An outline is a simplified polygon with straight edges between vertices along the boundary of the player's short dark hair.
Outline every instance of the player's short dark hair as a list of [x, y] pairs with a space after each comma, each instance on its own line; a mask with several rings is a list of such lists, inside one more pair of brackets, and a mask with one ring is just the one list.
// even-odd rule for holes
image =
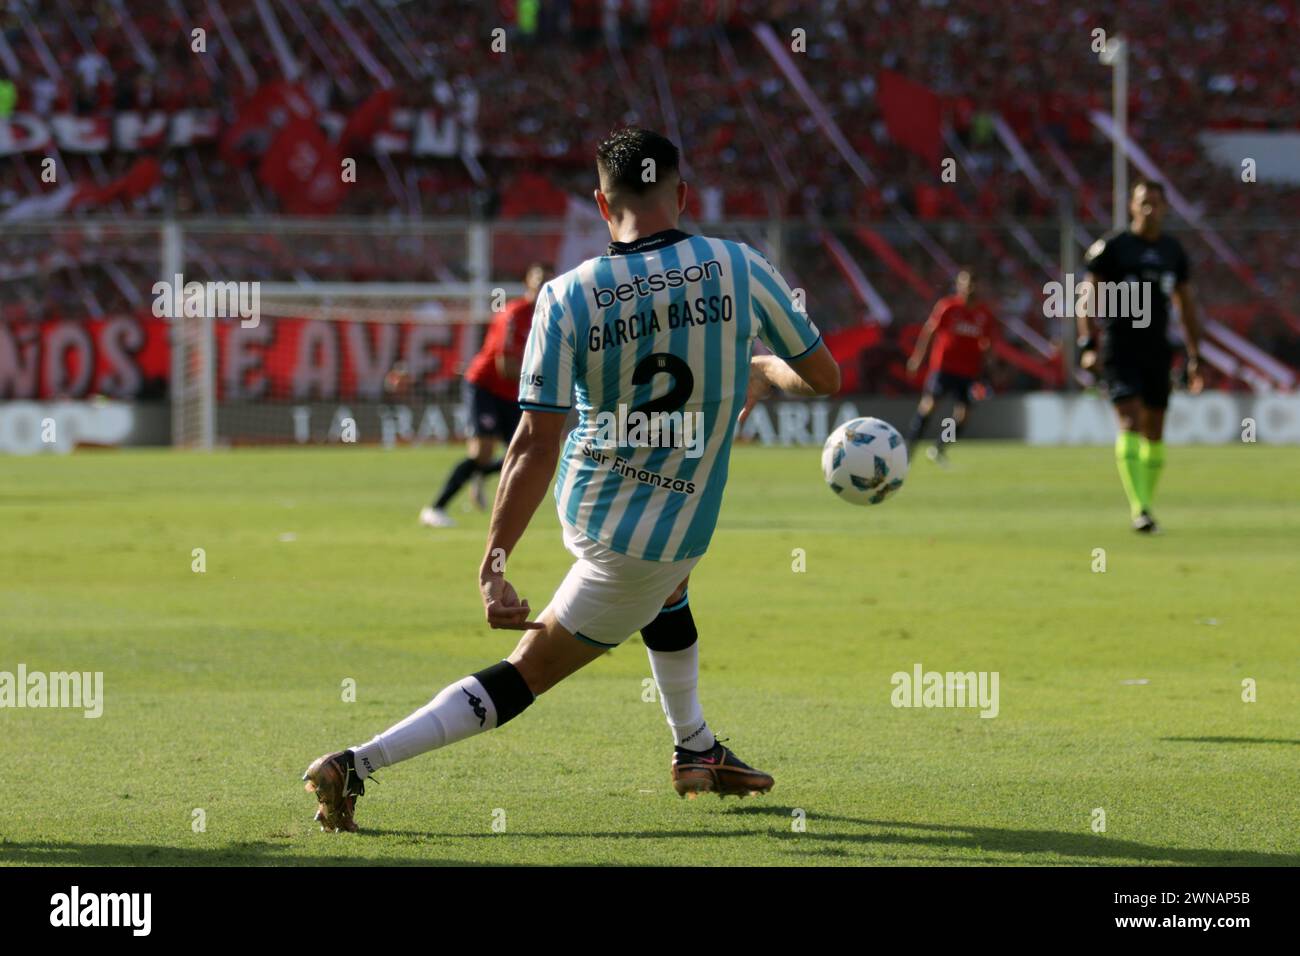
[[1166, 198], [1165, 187], [1163, 183], [1154, 179], [1144, 177], [1138, 179], [1132, 183], [1130, 191], [1130, 199], [1136, 194], [1136, 190], [1140, 187], [1145, 187], [1148, 192], [1157, 191], [1161, 194], [1162, 198]]
[[[626, 127], [613, 131], [596, 149], [597, 165], [603, 189], [608, 187], [606, 191], [623, 191], [635, 195], [643, 195], [678, 172], [679, 152], [675, 144], [659, 133], [639, 127]], [[645, 177], [646, 159], [653, 160], [654, 178], [648, 182]]]

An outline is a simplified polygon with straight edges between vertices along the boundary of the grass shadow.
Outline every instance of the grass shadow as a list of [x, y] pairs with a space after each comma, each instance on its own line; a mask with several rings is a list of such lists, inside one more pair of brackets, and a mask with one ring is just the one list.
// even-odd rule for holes
[[[1077, 832], [880, 820], [821, 814], [808, 809], [809, 829], [805, 832], [779, 832], [770, 836], [787, 839], [955, 849], [1023, 855], [1056, 854], [1077, 858], [1076, 865], [1167, 863], [1177, 865], [1218, 867], [1235, 866], [1300, 866], [1300, 853], [1168, 847], [1096, 834], [1089, 831]], [[728, 814], [761, 816], [772, 815], [790, 819], [793, 807], [753, 806], [732, 808]], [[818, 832], [817, 824], [830, 822], [883, 829], [887, 832], [871, 833]]]
[[[806, 856], [864, 864], [899, 865], [897, 857], [875, 860], [862, 857], [861, 851], [868, 848], [898, 848], [906, 859], [921, 864], [1111, 865], [1260, 866], [1300, 866], [1300, 853], [1167, 847], [1093, 833], [885, 820], [820, 813], [808, 807], [808, 829], [797, 833], [788, 827], [794, 807], [753, 804], [723, 810], [724, 816], [754, 819], [780, 818], [782, 826], [761, 825], [727, 830], [673, 829], [580, 831], [512, 831], [507, 834], [448, 832], [368, 828], [355, 835], [322, 835], [322, 839], [343, 841], [336, 851], [320, 855], [303, 854], [299, 848], [270, 841], [246, 841], [209, 848], [154, 845], [0, 841], [0, 864], [103, 866], [442, 866], [513, 865], [407, 855], [360, 858], [348, 852], [348, 840], [394, 839], [415, 845], [446, 840], [487, 839], [499, 841], [592, 840], [696, 841], [718, 839], [781, 840], [782, 850]], [[594, 860], [575, 865], [640, 865]], [[1069, 858], [1065, 860], [1034, 860], [1048, 854]], [[990, 854], [1016, 855], [1021, 859], [993, 859]], [[772, 858], [773, 865], [789, 862]]]
[[[264, 841], [249, 841], [209, 848], [135, 844], [95, 844], [51, 841], [32, 843], [0, 841], [0, 864], [39, 866], [160, 866], [169, 867], [280, 866], [371, 865], [394, 866], [471, 866], [466, 861], [420, 857], [386, 857], [382, 859], [360, 859], [345, 853], [334, 853], [327, 856], [307, 855], [293, 851], [291, 847]], [[323, 838], [348, 839], [346, 835], [322, 835]]]
[[1208, 736], [1206, 737], [1170, 737], [1160, 738], [1162, 741], [1217, 744], [1267, 744], [1300, 745], [1300, 739], [1241, 737]]

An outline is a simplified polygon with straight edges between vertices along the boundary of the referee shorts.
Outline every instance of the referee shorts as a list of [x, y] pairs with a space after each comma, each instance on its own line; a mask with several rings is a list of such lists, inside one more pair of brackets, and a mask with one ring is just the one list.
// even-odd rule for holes
[[577, 558], [548, 605], [559, 623], [579, 640], [598, 647], [613, 648], [657, 618], [665, 601], [690, 573], [703, 555], [666, 563], [630, 557], [613, 551], [583, 534], [561, 517], [565, 547]]
[[1109, 355], [1105, 357], [1102, 369], [1102, 377], [1109, 400], [1114, 404], [1137, 397], [1144, 407], [1163, 410], [1167, 408], [1171, 390], [1171, 374], [1172, 354], [1166, 350], [1152, 353], [1134, 351], [1119, 355]]

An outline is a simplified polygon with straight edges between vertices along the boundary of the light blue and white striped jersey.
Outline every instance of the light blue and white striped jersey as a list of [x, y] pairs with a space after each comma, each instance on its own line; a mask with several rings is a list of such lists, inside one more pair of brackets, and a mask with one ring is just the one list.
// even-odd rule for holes
[[[580, 422], [567, 438], [554, 489], [560, 515], [588, 537], [623, 555], [655, 561], [675, 561], [705, 553], [720, 511], [736, 420], [747, 394], [753, 340], [757, 336], [780, 358], [798, 358], [817, 346], [821, 336], [807, 317], [795, 308], [790, 287], [763, 256], [746, 244], [669, 230], [628, 243], [610, 243], [610, 255], [595, 258], [550, 281], [540, 290], [521, 370], [519, 400], [525, 410], [561, 412], [576, 404]], [[603, 425], [629, 411], [680, 413], [703, 426], [692, 447], [649, 447], [631, 432], [628, 444], [612, 446]]]

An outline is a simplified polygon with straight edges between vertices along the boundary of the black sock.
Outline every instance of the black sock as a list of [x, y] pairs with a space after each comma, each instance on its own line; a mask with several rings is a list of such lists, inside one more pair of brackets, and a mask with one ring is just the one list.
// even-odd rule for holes
[[485, 476], [491, 475], [500, 472], [504, 459], [502, 458], [493, 462], [483, 465], [478, 466], [477, 470], [478, 474]]
[[914, 415], [909, 425], [908, 432], [907, 441], [909, 448], [917, 442], [922, 436], [929, 421], [930, 415], [923, 415], [917, 411]]
[[442, 490], [433, 503], [433, 509], [443, 509], [472, 475], [478, 466], [474, 459], [467, 457], [454, 467]]
[[531, 704], [535, 698], [523, 677], [512, 663], [507, 660], [503, 660], [472, 675], [478, 681], [490, 698], [496, 711], [496, 724], [498, 728], [519, 714]]

